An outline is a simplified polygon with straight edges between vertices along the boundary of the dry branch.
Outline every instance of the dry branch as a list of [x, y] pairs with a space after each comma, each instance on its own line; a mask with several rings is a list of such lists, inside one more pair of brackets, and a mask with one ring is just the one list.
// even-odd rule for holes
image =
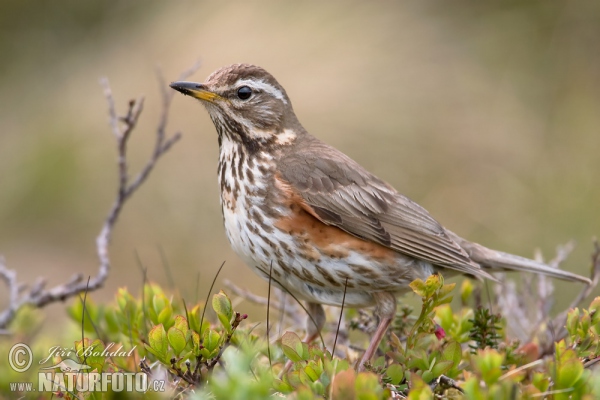
[[[38, 278], [28, 291], [25, 284], [18, 282], [16, 271], [7, 268], [3, 259], [0, 257], [0, 277], [5, 283], [8, 289], [9, 301], [7, 308], [0, 313], [0, 333], [6, 333], [6, 329], [13, 320], [20, 309], [26, 306], [41, 308], [51, 303], [62, 301], [86, 291], [93, 291], [102, 287], [108, 276], [110, 269], [110, 261], [108, 249], [114, 226], [126, 202], [145, 181], [162, 155], [166, 153], [182, 136], [179, 132], [167, 138], [165, 132], [168, 120], [168, 115], [173, 93], [168, 90], [163, 78], [159, 71], [158, 76], [161, 91], [162, 103], [162, 111], [156, 131], [156, 139], [153, 151], [145, 165], [133, 180], [129, 179], [128, 170], [127, 149], [128, 139], [137, 125], [138, 120], [143, 110], [144, 97], [129, 101], [128, 110], [124, 116], [117, 115], [113, 95], [107, 79], [100, 80], [108, 106], [109, 122], [113, 134], [117, 142], [119, 183], [115, 199], [96, 240], [97, 253], [99, 260], [99, 266], [97, 275], [89, 279], [89, 285], [82, 274], [76, 274], [67, 282], [45, 290], [46, 278]], [[184, 80], [195, 72], [200, 67], [198, 62], [193, 67], [181, 74], [179, 79]]]

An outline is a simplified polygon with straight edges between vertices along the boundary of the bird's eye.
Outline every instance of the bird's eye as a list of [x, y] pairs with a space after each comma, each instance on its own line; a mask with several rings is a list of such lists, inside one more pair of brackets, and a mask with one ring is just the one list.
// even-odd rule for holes
[[238, 98], [242, 100], [246, 100], [250, 98], [252, 94], [252, 89], [247, 86], [243, 86], [238, 89], [237, 94]]

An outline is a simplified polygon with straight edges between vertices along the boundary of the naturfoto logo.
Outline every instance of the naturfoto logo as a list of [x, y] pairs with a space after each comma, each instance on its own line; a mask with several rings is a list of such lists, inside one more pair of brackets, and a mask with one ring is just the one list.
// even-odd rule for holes
[[[109, 343], [101, 350], [97, 350], [92, 346], [75, 349], [58, 346], [51, 347], [48, 352], [48, 356], [39, 361], [40, 369], [38, 373], [38, 384], [36, 388], [33, 382], [10, 382], [11, 391], [28, 392], [66, 392], [70, 393], [101, 392], [132, 392], [165, 391], [165, 382], [160, 380], [150, 380], [144, 372], [106, 371], [99, 371], [86, 364], [86, 359], [93, 357], [101, 357], [108, 358], [132, 356], [135, 349], [125, 350], [113, 343]], [[25, 372], [32, 365], [33, 353], [29, 346], [19, 342], [10, 349], [9, 360], [12, 368], [17, 372]], [[58, 358], [60, 361], [48, 366], [41, 366], [54, 358]], [[82, 364], [72, 358], [83, 360]]]

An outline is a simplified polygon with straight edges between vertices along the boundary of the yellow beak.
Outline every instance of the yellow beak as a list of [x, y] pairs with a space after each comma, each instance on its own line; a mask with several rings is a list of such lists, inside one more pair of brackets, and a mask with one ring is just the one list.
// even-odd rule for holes
[[170, 83], [170, 87], [184, 94], [184, 95], [188, 95], [201, 100], [206, 101], [213, 103], [217, 100], [225, 100], [217, 94], [207, 90], [203, 84], [199, 83], [183, 81], [178, 81]]

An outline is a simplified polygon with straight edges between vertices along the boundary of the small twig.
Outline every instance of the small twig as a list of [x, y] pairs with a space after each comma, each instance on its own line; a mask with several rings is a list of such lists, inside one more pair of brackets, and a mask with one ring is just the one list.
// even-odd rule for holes
[[546, 398], [550, 395], [554, 394], [567, 393], [575, 390], [572, 387], [570, 388], [555, 390], [553, 390], [540, 393], [532, 394], [531, 397], [542, 397]]
[[[524, 277], [524, 286], [519, 290], [514, 282], [508, 281], [503, 285], [497, 285], [495, 289], [496, 295], [496, 303], [503, 315], [512, 315], [513, 317], [508, 320], [507, 331], [523, 342], [530, 342], [535, 337], [539, 337], [541, 325], [547, 325], [549, 330], [553, 327], [559, 327], [546, 347], [543, 340], [540, 346], [548, 349], [542, 351], [543, 355], [548, 351], [552, 351], [554, 342], [561, 339], [566, 333], [563, 327], [569, 309], [577, 306], [591, 293], [598, 283], [600, 276], [600, 267], [596, 248], [592, 257], [592, 263], [591, 284], [585, 287], [577, 296], [566, 310], [553, 319], [550, 316], [554, 287], [552, 280], [542, 275], [533, 279], [529, 276]], [[546, 264], [557, 269], [567, 258], [574, 248], [574, 242], [571, 241], [563, 245], [557, 246], [555, 257]], [[535, 258], [540, 262], [544, 262], [540, 252], [538, 251]]]
[[271, 292], [272, 270], [272, 262], [271, 262], [269, 271], [268, 290], [267, 305], [266, 328], [267, 351], [269, 361], [269, 365], [272, 369], [272, 364], [270, 348], [270, 336], [269, 338], [270, 330], [270, 310]]
[[593, 358], [589, 360], [584, 363], [584, 368], [590, 368], [594, 366], [600, 362], [600, 355], [599, 357]]
[[[97, 275], [90, 278], [89, 283], [84, 281], [82, 274], [76, 274], [66, 283], [45, 290], [46, 279], [39, 278], [29, 291], [21, 290], [22, 285], [17, 281], [16, 272], [7, 268], [3, 259], [0, 259], [0, 277], [5, 283], [8, 289], [9, 297], [9, 304], [0, 314], [0, 333], [2, 333], [14, 319], [18, 310], [28, 305], [39, 308], [58, 301], [63, 301], [85, 291], [91, 292], [103, 286], [108, 276], [111, 266], [108, 249], [114, 226], [126, 201], [145, 181], [161, 156], [165, 154], [182, 136], [179, 132], [166, 139], [165, 133], [172, 94], [166, 90], [166, 84], [162, 89], [163, 106], [156, 134], [156, 140], [154, 150], [149, 159], [138, 175], [133, 180], [129, 182], [127, 155], [127, 141], [136, 126], [143, 109], [143, 97], [130, 101], [127, 113], [122, 118], [117, 115], [114, 98], [107, 79], [102, 79], [101, 82], [108, 106], [109, 122], [112, 132], [117, 142], [118, 156], [118, 175], [119, 183], [116, 197], [96, 239], [96, 245], [99, 264]], [[183, 80], [198, 69], [199, 64], [197, 63], [182, 75]], [[159, 81], [164, 83], [163, 79], [159, 76]]]
[[20, 307], [19, 302], [19, 287], [16, 276], [16, 272], [13, 270], [6, 269], [4, 257], [0, 257], [0, 278], [5, 281], [9, 294], [9, 304], [6, 310], [0, 315], [0, 327], [5, 328], [7, 324], [2, 324], [1, 321], [5, 320], [8, 321], [12, 320], [17, 311]]
[[202, 328], [203, 322], [205, 315], [206, 309], [207, 309], [210, 298], [211, 293], [214, 287], [214, 285], [221, 271], [225, 264], [225, 261], [223, 261], [214, 277], [208, 292], [207, 295], [200, 322], [200, 333], [202, 332]]
[[[243, 289], [239, 288], [231, 283], [226, 281], [225, 284], [233, 291], [237, 290], [236, 294], [251, 301], [255, 300], [254, 302], [258, 304], [267, 304], [266, 298], [254, 295], [247, 291]], [[309, 320], [313, 323], [316, 328], [318, 325], [313, 317], [307, 309], [297, 297], [283, 286], [278, 280], [272, 277], [271, 280], [280, 286], [279, 287], [292, 297], [292, 299], [296, 302], [297, 306], [305, 312]], [[301, 321], [298, 321], [299, 312], [290, 315], [291, 311], [286, 309], [285, 311], [287, 314], [292, 316], [293, 320], [299, 324], [301, 324]], [[319, 330], [319, 337], [324, 348], [325, 347], [325, 343], [321, 332]], [[277, 305], [277, 309], [282, 309], [281, 305]], [[249, 297], [244, 297], [245, 294], [249, 294]], [[272, 303], [270, 307], [273, 307]]]
[[[86, 312], [86, 303], [88, 291], [86, 288], [82, 301], [82, 306], [81, 327], [81, 340], [84, 357], [83, 362], [83, 364], [85, 364], [87, 360], [87, 354], [85, 351], [85, 343], [84, 328], [84, 324]], [[90, 279], [88, 276], [87, 284], [89, 285], [89, 281]]]
[[443, 388], [452, 388], [459, 391], [460, 393], [464, 393], [464, 390], [460, 387], [456, 381], [444, 375], [440, 375], [434, 382], [434, 384], [432, 390], [434, 390], [439, 386]]
[[553, 326], [561, 327], [555, 339], [558, 340], [562, 339], [566, 334], [566, 330], [564, 326], [566, 322], [567, 315], [570, 309], [577, 307], [583, 300], [589, 296], [596, 287], [600, 281], [600, 244], [596, 238], [593, 242], [594, 246], [594, 250], [591, 256], [591, 284], [586, 286], [572, 302], [567, 309], [558, 315], [552, 322]]
[[140, 360], [139, 364], [141, 371], [145, 373], [149, 378], [150, 376], [151, 378], [152, 374], [151, 370], [147, 364], [146, 359], [146, 357], [144, 357]]
[[544, 359], [539, 359], [511, 370], [504, 374], [504, 375], [500, 376], [499, 380], [501, 380], [505, 379], [522, 371], [527, 369], [532, 368], [541, 364], [544, 363]]
[[332, 359], [335, 353], [336, 346], [340, 329], [340, 327], [342, 320], [346, 294], [348, 278], [346, 278], [345, 283], [343, 296], [340, 314], [336, 331], [335, 339], [334, 342], [331, 355]]
[[[246, 289], [240, 287], [228, 280], [224, 280], [223, 283], [231, 293], [255, 304], [267, 306], [267, 298], [257, 295]], [[283, 312], [285, 316], [291, 319], [297, 324], [301, 324], [303, 322], [298, 318], [299, 314], [298, 312], [299, 308], [287, 306], [283, 303], [277, 301], [271, 298], [270, 307], [273, 309]]]
[[[201, 344], [203, 339], [202, 336], [202, 328], [206, 310], [207, 309], [211, 293], [217, 278], [226, 262], [224, 260], [217, 272], [213, 278], [211, 285], [207, 294], [206, 300], [204, 305], [199, 327], [200, 331], [199, 333], [201, 337], [200, 338], [200, 342]], [[200, 362], [201, 358], [199, 355], [196, 359], [197, 363], [193, 375], [196, 376], [199, 374], [201, 364]]]
[[557, 246], [556, 252], [556, 256], [547, 264], [554, 268], [559, 268], [561, 264], [565, 262], [574, 249], [575, 247], [575, 242], [572, 240], [565, 244]]

